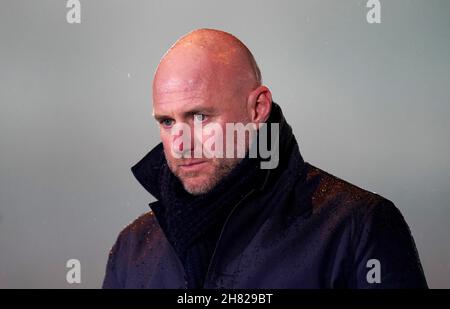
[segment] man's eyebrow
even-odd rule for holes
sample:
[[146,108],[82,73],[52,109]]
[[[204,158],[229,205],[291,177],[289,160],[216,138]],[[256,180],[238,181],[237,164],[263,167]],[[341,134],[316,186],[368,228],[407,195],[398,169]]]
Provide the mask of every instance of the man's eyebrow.
[[[182,114],[184,118],[191,116],[195,114],[204,113],[214,113],[215,109],[211,107],[203,107],[197,106],[199,107],[194,107],[191,109],[184,111]],[[154,112],[153,111],[153,116],[157,121],[161,121],[167,119],[172,119],[172,117],[168,115],[161,114],[157,114]]]
[[153,113],[153,117],[158,121],[161,121],[169,118],[171,117],[167,116],[156,114]]

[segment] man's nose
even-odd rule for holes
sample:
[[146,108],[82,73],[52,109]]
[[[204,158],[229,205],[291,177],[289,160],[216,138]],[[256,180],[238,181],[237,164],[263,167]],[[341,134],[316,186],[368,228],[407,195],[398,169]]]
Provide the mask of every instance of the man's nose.
[[191,129],[191,134],[182,133],[177,135],[173,136],[172,141],[172,149],[178,157],[194,158],[196,147],[197,144],[197,152],[201,147],[201,139],[194,134],[193,129]]

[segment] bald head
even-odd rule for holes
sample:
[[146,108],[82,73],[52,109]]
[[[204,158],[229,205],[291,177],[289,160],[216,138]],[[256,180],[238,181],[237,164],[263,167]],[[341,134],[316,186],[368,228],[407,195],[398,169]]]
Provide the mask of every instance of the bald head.
[[220,90],[225,95],[235,93],[244,94],[261,85],[261,74],[253,55],[243,43],[233,35],[222,31],[210,29],[197,29],[180,38],[164,55],[156,71],[153,83],[154,98],[169,92],[190,91],[200,91],[209,88],[213,91]]

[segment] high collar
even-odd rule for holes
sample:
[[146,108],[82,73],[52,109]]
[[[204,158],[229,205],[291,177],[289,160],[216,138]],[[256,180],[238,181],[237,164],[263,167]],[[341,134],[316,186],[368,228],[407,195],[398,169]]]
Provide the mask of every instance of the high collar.
[[[297,142],[290,126],[287,122],[278,104],[273,102],[270,116],[266,123],[279,122],[279,161],[278,166],[274,169],[268,169],[258,187],[259,190],[264,190],[267,186],[269,182],[276,181],[276,179],[285,169],[290,169],[292,173],[302,169],[304,162],[299,150]],[[162,196],[160,181],[162,170],[167,167],[167,162],[165,158],[162,143],[160,143],[131,168],[135,177],[144,188],[158,200],[161,200]]]

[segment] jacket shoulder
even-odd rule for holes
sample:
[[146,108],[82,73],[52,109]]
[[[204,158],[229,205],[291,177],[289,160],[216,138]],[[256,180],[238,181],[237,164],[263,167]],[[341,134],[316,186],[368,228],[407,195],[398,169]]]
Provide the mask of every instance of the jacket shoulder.
[[312,188],[310,196],[313,214],[323,215],[328,218],[327,223],[335,227],[341,224],[346,225],[351,228],[351,238],[355,244],[373,244],[384,242],[386,247],[388,243],[395,244],[393,247],[404,248],[405,255],[407,252],[415,263],[418,259],[417,250],[414,243],[410,229],[402,213],[396,205],[390,200],[374,192],[369,191],[333,175],[309,164],[305,183]]
[[[119,234],[118,239],[119,240],[134,238],[142,238],[149,235],[153,233],[158,233],[160,228],[154,213],[152,210],[151,210],[141,215],[126,226],[122,230]],[[156,203],[158,203],[154,201],[150,206]]]
[[381,205],[390,208],[396,208],[392,201],[376,193],[360,187],[345,180],[329,173],[313,165],[306,163],[306,169],[304,185],[305,185],[314,209],[318,211],[325,207],[339,208],[342,210],[346,209],[351,210],[357,210],[363,212],[368,212]]
[[163,251],[158,249],[164,242],[164,237],[152,210],[143,214],[125,227],[119,234],[109,254],[103,286],[105,288],[119,288],[125,286],[128,275],[128,270],[142,258],[150,254],[151,257],[155,257]]

